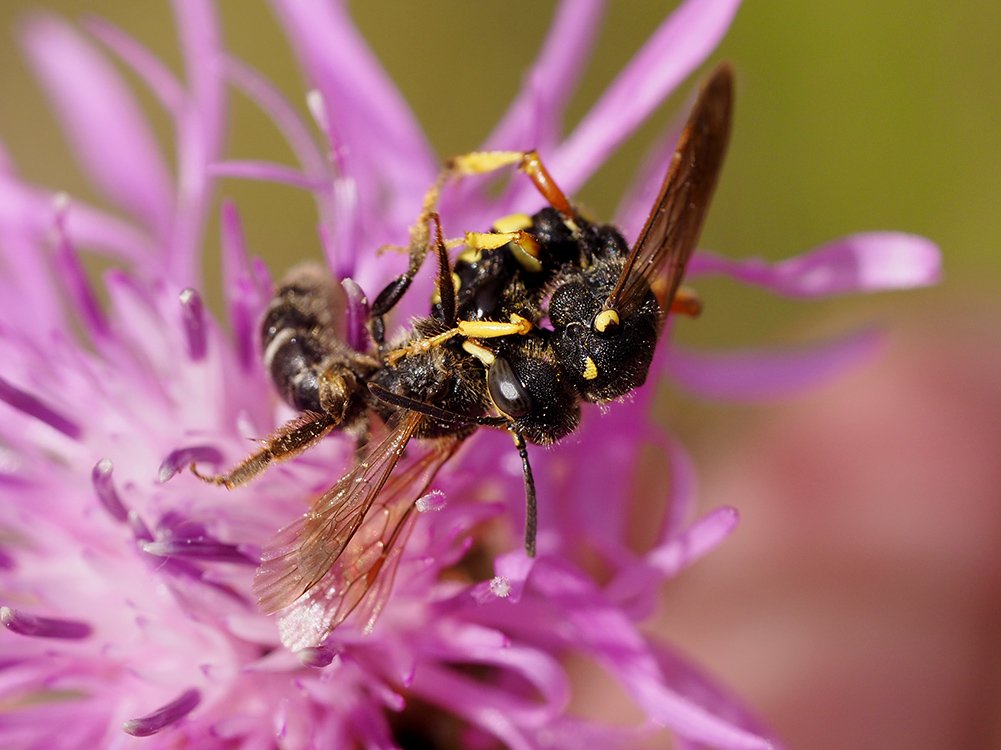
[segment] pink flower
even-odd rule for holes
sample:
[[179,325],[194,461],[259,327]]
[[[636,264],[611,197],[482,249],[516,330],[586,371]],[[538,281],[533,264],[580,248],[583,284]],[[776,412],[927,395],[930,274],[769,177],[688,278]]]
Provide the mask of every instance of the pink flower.
[[[335,438],[232,494],[174,473],[190,462],[240,459],[248,443],[292,415],[275,399],[256,352],[255,326],[272,288],[266,269],[249,255],[235,206],[223,206],[222,235],[226,331],[202,305],[199,268],[217,177],[266,178],[309,190],[316,196],[320,234],[332,272],[373,293],[398,271],[399,259],[375,256],[375,247],[403,241],[438,164],[408,109],[356,32],[341,5],[274,0],[274,8],[309,81],[311,109],[327,140],[318,145],[292,107],[251,68],[225,55],[209,2],[175,2],[186,73],[182,82],[125,32],[94,20],[83,35],[53,16],[35,16],[22,30],[25,47],[83,168],[116,214],[24,183],[7,157],[0,159],[0,402],[0,493],[0,574],[4,711],[0,741],[5,747],[117,747],[149,734],[148,747],[392,747],[419,738],[451,745],[512,747],[631,746],[669,727],[682,745],[742,748],[770,747],[766,731],[728,695],[639,625],[651,612],[659,587],[725,538],[736,524],[736,511],[723,507],[693,520],[694,480],[684,450],[647,419],[650,385],[604,415],[590,409],[579,432],[554,450],[533,452],[542,509],[538,556],[533,565],[520,550],[489,559],[497,549],[517,549],[523,498],[517,456],[500,434],[481,430],[435,480],[442,497],[415,524],[389,602],[371,635],[349,620],[321,644],[293,653],[281,646],[276,620],[258,613],[249,588],[261,546],[350,464],[353,447]],[[525,86],[486,145],[492,148],[537,146],[570,194],[716,46],[737,8],[737,0],[688,0],[662,24],[567,139],[558,137],[563,109],[600,20],[600,2],[564,2]],[[811,296],[919,285],[937,277],[938,253],[926,240],[902,234],[859,235],[775,266],[700,255],[692,273],[724,273],[782,294]],[[730,355],[683,352],[661,343],[656,368],[695,392],[740,399],[787,393],[838,371],[871,348],[867,333],[808,352]],[[254,99],[284,134],[299,159],[299,167],[222,160],[227,84]],[[670,463],[671,497],[652,542],[637,551],[627,542],[635,464],[650,445]],[[602,670],[645,716],[635,725],[608,724],[574,711],[569,657]],[[445,195],[443,221],[458,230],[484,227],[496,215],[539,207],[531,188],[517,179],[499,200],[466,185]],[[171,169],[127,87],[106,59],[107,52],[129,66],[163,107],[174,129],[177,162]],[[661,153],[621,211],[621,224],[633,234],[667,161]],[[112,260],[99,295],[81,269],[84,253]],[[422,314],[428,279],[407,295],[404,313]]]
[[795,403],[778,405],[741,425],[741,437],[705,460],[706,493],[720,502],[740,501],[745,521],[738,534],[670,594],[663,609],[684,649],[739,686],[791,747],[831,750],[849,747],[932,748],[996,745],[999,682],[983,676],[1001,646],[996,614],[1001,578],[1001,469],[996,458],[1001,436],[1001,343],[997,336],[998,307],[995,299],[979,304],[965,296],[962,306],[954,299],[933,300],[896,327],[884,357]]

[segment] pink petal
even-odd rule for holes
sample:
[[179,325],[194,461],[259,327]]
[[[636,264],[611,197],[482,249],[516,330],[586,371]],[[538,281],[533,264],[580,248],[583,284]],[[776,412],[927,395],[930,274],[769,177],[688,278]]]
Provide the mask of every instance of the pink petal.
[[107,337],[110,333],[110,326],[87,276],[76,249],[68,237],[65,227],[65,214],[57,220],[57,239],[55,243],[54,268],[61,278],[68,297],[76,309],[76,317],[81,327],[94,340]]
[[561,613],[560,633],[572,647],[589,654],[620,680],[624,688],[652,720],[665,724],[684,736],[714,747],[733,749],[762,749],[771,747],[767,741],[726,721],[669,687],[650,647],[623,612],[605,599],[586,576],[571,569],[562,561],[547,559],[539,563],[532,579],[533,589]]
[[506,149],[521,150],[534,147],[548,152],[558,134],[564,109],[582,73],[604,10],[603,0],[563,0],[557,9],[549,31],[537,58],[525,76],[518,95],[485,143],[483,149]]
[[223,284],[230,322],[238,359],[245,373],[260,375],[260,369],[257,365],[257,322],[270,291],[257,284],[250,267],[242,225],[236,208],[231,202],[224,202],[221,212],[221,234],[223,277]]
[[870,358],[882,344],[883,338],[878,331],[865,330],[825,344],[795,350],[710,352],[684,349],[676,346],[671,349],[665,365],[667,374],[681,387],[696,395],[710,399],[749,402],[789,397],[797,392],[819,385]]
[[328,174],[328,163],[317,147],[308,128],[283,95],[268,82],[264,77],[247,65],[233,58],[227,58],[224,63],[224,72],[228,79],[249,98],[256,103],[261,110],[280,131],[295,154],[306,173],[317,177]]
[[[523,680],[534,686],[542,710],[549,713],[551,718],[565,710],[570,701],[570,684],[559,660],[544,651],[511,643],[501,632],[474,624],[456,623],[454,627],[446,627],[436,630],[435,641],[426,645],[428,655],[446,663],[478,664],[491,666],[518,674]],[[504,679],[496,679],[497,684],[504,684]]]
[[184,90],[177,78],[151,51],[122,29],[100,18],[90,18],[84,24],[85,28],[107,48],[140,77],[167,112],[174,116],[178,114],[185,96]]
[[202,237],[209,201],[210,184],[207,172],[209,164],[217,161],[221,150],[225,112],[221,68],[221,44],[217,20],[212,4],[204,0],[174,0],[173,5],[184,59],[187,82],[188,96],[176,126],[177,138],[178,204],[166,259],[165,276],[177,286],[200,288],[201,266],[200,260]]
[[799,256],[775,263],[757,259],[734,260],[707,252],[696,253],[690,268],[690,275],[723,274],[744,282],[765,288],[775,293],[791,297],[816,297],[926,286],[938,282],[941,276],[941,253],[934,243],[920,236],[896,232],[872,232],[847,236]]
[[156,140],[146,123],[134,99],[115,70],[77,33],[55,16],[38,14],[30,18],[23,28],[22,40],[33,65],[55,108],[80,163],[94,183],[111,199],[135,215],[162,236],[168,225],[172,202],[169,173]]
[[43,241],[52,230],[58,210],[65,210],[65,232],[77,247],[101,250],[113,257],[135,263],[151,253],[151,240],[133,227],[120,219],[73,200],[69,206],[61,209],[60,205],[65,199],[64,195],[37,189],[21,183],[15,178],[0,174],[0,228],[17,230],[38,241]]
[[510,750],[537,750],[538,746],[527,727],[537,726],[547,718],[543,705],[532,703],[511,691],[501,689],[493,684],[473,679],[456,671],[428,661],[416,673],[411,690],[424,699],[440,706],[500,739]]
[[329,133],[338,139],[331,144],[339,157],[351,161],[347,172],[359,182],[360,206],[384,207],[383,231],[400,242],[402,233],[413,219],[414,209],[435,174],[435,160],[410,110],[353,25],[343,2],[305,3],[288,0],[272,0],[273,6],[292,41],[293,48],[312,83],[322,95],[323,116]]
[[301,171],[284,165],[268,162],[253,160],[231,160],[216,163],[209,166],[207,174],[217,177],[226,177],[273,182],[287,185],[309,191],[320,191],[329,189],[330,184],[322,180],[309,177]]
[[700,670],[663,644],[655,641],[652,645],[654,655],[660,667],[667,676],[671,684],[688,697],[713,710],[716,714],[761,737],[770,740],[775,748],[782,747],[771,737],[771,733],[751,711],[733,696],[717,685],[715,681],[703,674]]
[[[606,159],[610,153],[642,123],[650,114],[715,48],[728,28],[739,6],[739,0],[686,0],[659,27],[555,153],[548,157],[548,166],[566,192],[573,194]],[[530,188],[521,188],[520,196],[527,194]]]
[[638,235],[657,198],[677,143],[684,120],[683,116],[677,118],[678,122],[670,127],[658,139],[641,164],[640,171],[631,188],[621,201],[615,214],[615,222],[625,238],[631,243]]
[[204,163],[211,161],[219,154],[224,133],[225,101],[221,72],[221,38],[218,20],[213,3],[208,0],[172,0],[183,56],[188,88],[192,97],[191,108],[197,112],[203,141],[201,150]]

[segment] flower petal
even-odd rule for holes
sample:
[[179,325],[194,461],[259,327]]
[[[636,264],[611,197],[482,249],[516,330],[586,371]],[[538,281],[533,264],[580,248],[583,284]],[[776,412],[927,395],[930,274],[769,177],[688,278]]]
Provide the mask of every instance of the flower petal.
[[86,20],[83,24],[88,31],[140,77],[168,113],[177,116],[185,96],[185,92],[179,81],[167,67],[136,39],[121,29],[103,19],[94,17]]
[[788,397],[796,393],[819,385],[870,358],[882,344],[884,338],[878,331],[864,330],[828,343],[795,350],[708,352],[673,347],[665,361],[666,372],[678,385],[693,394],[710,399],[739,402],[753,402]]
[[255,70],[238,60],[228,56],[224,63],[224,72],[228,79],[232,83],[257,105],[280,131],[306,173],[319,179],[321,175],[330,178],[328,164],[314,142],[311,134],[306,124],[295,111],[283,95]]
[[690,275],[723,274],[745,283],[762,287],[778,294],[790,297],[817,297],[918,287],[937,283],[941,277],[941,253],[934,243],[920,236],[896,232],[871,232],[847,236],[799,256],[775,263],[757,259],[734,260],[703,251],[696,254],[689,269]]
[[539,560],[532,581],[533,590],[561,612],[560,634],[570,646],[588,653],[610,672],[618,677],[624,687],[651,719],[665,724],[686,737],[715,747],[731,749],[763,749],[772,747],[768,741],[721,718],[669,687],[650,647],[621,610],[607,601],[586,576],[573,570],[560,560]]
[[131,225],[115,217],[75,200],[67,207],[60,207],[64,202],[64,194],[41,190],[24,184],[13,176],[0,176],[0,229],[14,229],[39,242],[51,232],[57,212],[64,210],[64,231],[76,247],[102,251],[104,254],[134,263],[151,254],[153,245],[148,237]]
[[775,748],[781,747],[772,737],[771,733],[755,715],[714,681],[703,674],[700,670],[662,643],[655,641],[652,645],[655,658],[672,685],[682,693],[738,726],[761,737],[770,740]]
[[500,149],[523,150],[531,146],[547,153],[558,135],[564,109],[582,73],[604,10],[604,0],[563,0],[556,10],[554,19],[537,58],[526,74],[518,94],[497,126],[482,146],[483,150]]
[[[549,168],[567,193],[572,195],[605,160],[611,152],[643,122],[649,115],[707,56],[717,45],[728,28],[740,4],[739,0],[686,0],[660,26],[548,161]],[[532,188],[522,186],[519,199]]]
[[225,110],[221,66],[221,45],[217,20],[213,5],[206,0],[174,0],[173,6],[183,54],[189,94],[176,125],[178,186],[177,209],[167,252],[165,276],[179,286],[200,287],[200,259],[202,235],[209,207],[210,182],[207,171],[210,164],[218,160],[221,150]]
[[[272,0],[273,7],[292,41],[293,48],[312,83],[320,91],[323,107],[323,119],[338,158],[351,161],[347,171],[359,183],[360,205],[380,209],[382,236],[400,240],[435,173],[435,160],[411,112],[351,22],[344,2],[304,3],[289,0]],[[373,238],[369,244],[377,246],[393,240]],[[374,222],[368,228],[376,231]]]
[[267,181],[287,185],[309,191],[323,191],[330,189],[330,184],[324,180],[309,177],[300,170],[285,165],[257,160],[231,160],[216,163],[209,166],[208,173],[212,176]]
[[31,17],[23,29],[22,40],[33,65],[63,125],[77,158],[91,179],[108,197],[135,215],[162,237],[167,229],[172,202],[169,173],[156,140],[144,119],[134,99],[116,72],[79,34],[53,15],[38,14]]

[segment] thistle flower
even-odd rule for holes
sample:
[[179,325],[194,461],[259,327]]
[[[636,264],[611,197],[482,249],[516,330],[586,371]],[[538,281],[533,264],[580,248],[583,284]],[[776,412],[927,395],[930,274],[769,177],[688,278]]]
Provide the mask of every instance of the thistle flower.
[[[279,406],[258,363],[254,329],[272,286],[266,270],[249,255],[236,207],[224,205],[221,224],[227,332],[203,305],[199,268],[217,177],[270,179],[314,192],[321,238],[331,272],[372,292],[399,270],[374,248],[403,241],[438,162],[400,97],[358,36],[341,5],[274,0],[274,9],[310,84],[308,102],[326,141],[319,145],[287,101],[248,66],[225,55],[209,2],[174,3],[187,77],[182,82],[125,32],[97,20],[87,24],[88,38],[54,16],[36,16],[24,26],[23,43],[85,172],[117,214],[25,183],[6,156],[0,160],[0,402],[0,493],[0,600],[3,716],[0,741],[5,747],[115,747],[142,742],[151,747],[392,747],[418,738],[443,745],[531,747],[632,746],[669,728],[683,744],[727,748],[769,747],[768,735],[747,711],[658,639],[639,630],[660,586],[725,538],[737,522],[735,510],[723,507],[693,520],[694,474],[682,449],[647,418],[652,386],[603,414],[587,412],[577,439],[533,457],[544,508],[536,562],[515,551],[472,565],[484,552],[515,547],[523,497],[519,466],[501,437],[485,432],[443,470],[406,547],[391,598],[372,634],[348,621],[323,643],[294,653],[281,645],[275,620],[258,613],[249,589],[261,546],[350,464],[353,446],[335,438],[231,495],[175,472],[190,462],[240,458],[250,437],[265,435],[291,414]],[[525,86],[484,146],[494,148],[538,147],[570,194],[715,47],[736,11],[736,0],[687,0],[661,26],[567,138],[560,137],[561,114],[599,22],[601,3],[564,2]],[[774,266],[701,254],[692,271],[724,274],[794,297],[927,284],[937,275],[938,251],[921,238],[897,234],[859,235]],[[866,333],[809,352],[696,356],[662,344],[653,374],[668,373],[690,390],[731,398],[753,398],[813,383],[857,359],[873,340]],[[285,135],[300,161],[299,167],[223,160],[226,85],[252,97]],[[671,464],[671,497],[652,546],[636,551],[626,541],[632,475],[642,449],[653,445]],[[644,713],[636,725],[607,724],[574,711],[569,656],[606,672]],[[449,227],[480,228],[498,215],[536,205],[529,188],[516,181],[499,199],[467,186],[447,193],[441,214]],[[129,66],[167,112],[175,137],[175,179],[130,92],[106,59],[107,52]],[[628,234],[652,201],[650,175],[640,179],[618,217]],[[98,293],[82,269],[84,254],[113,260]],[[405,297],[409,313],[420,314],[427,281]],[[652,158],[658,178],[666,158]]]

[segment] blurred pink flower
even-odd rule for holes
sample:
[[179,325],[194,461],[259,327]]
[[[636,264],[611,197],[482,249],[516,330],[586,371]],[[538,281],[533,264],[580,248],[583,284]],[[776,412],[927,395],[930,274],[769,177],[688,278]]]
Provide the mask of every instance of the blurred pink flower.
[[1001,738],[1001,683],[994,665],[1001,646],[1001,468],[996,457],[1001,438],[1001,343],[997,336],[998,306],[954,298],[930,301],[896,325],[884,358],[791,405],[771,405],[767,414],[743,420],[739,437],[725,441],[707,461],[705,491],[717,501],[740,501],[746,519],[740,534],[676,585],[665,600],[665,627],[682,646],[738,686],[791,746],[823,750],[878,747],[917,750],[958,747],[995,748]]
[[[494,541],[491,520],[508,514],[520,529],[523,497],[517,458],[499,434],[483,433],[435,481],[449,501],[416,523],[389,604],[370,636],[348,621],[323,644],[296,655],[281,647],[275,621],[257,612],[249,587],[261,545],[350,463],[352,447],[336,438],[231,495],[184,475],[162,482],[190,461],[240,458],[250,437],[265,435],[290,414],[277,403],[257,359],[254,327],[272,286],[263,264],[249,257],[235,207],[224,205],[222,219],[224,298],[229,334],[202,305],[199,269],[216,177],[231,176],[279,181],[314,192],[321,239],[332,271],[371,292],[396,273],[398,259],[376,256],[373,249],[403,239],[438,163],[403,101],[361,40],[341,4],[274,0],[274,9],[310,84],[310,107],[328,142],[318,146],[293,108],[259,74],[224,53],[209,2],[175,2],[186,80],[181,81],[125,32],[97,20],[87,23],[90,40],[54,16],[36,15],[23,28],[24,45],[85,173],[120,216],[24,183],[7,157],[0,158],[0,395],[1,588],[3,625],[0,739],[5,747],[119,747],[142,735],[152,747],[392,747],[407,741],[518,748],[579,746],[631,747],[669,727],[682,747],[767,748],[766,732],[746,711],[660,641],[639,631],[663,584],[715,546],[737,523],[729,507],[692,520],[693,477],[684,451],[647,419],[652,387],[603,415],[589,411],[576,438],[533,457],[543,506],[537,560],[531,565],[520,550],[497,558],[491,575],[457,577],[455,566],[473,548],[516,547],[515,533]],[[737,9],[737,0],[687,0],[659,28],[567,138],[560,137],[563,111],[600,20],[601,2],[567,2],[558,8],[552,30],[518,97],[485,145],[492,148],[539,147],[564,188],[573,193],[714,47]],[[900,234],[859,235],[775,266],[700,255],[693,273],[724,273],[785,295],[812,296],[928,284],[938,275],[938,251],[924,239]],[[791,392],[835,373],[872,348],[870,333],[803,352],[725,355],[661,350],[656,368],[697,392],[743,398]],[[226,84],[245,92],[270,116],[299,157],[299,167],[223,159]],[[637,552],[627,540],[635,465],[648,445],[669,460],[673,490],[652,542]],[[635,725],[605,724],[573,710],[569,656],[603,668],[642,712]],[[449,227],[482,227],[497,215],[537,206],[532,191],[518,180],[498,199],[465,185],[446,195],[442,216]],[[166,111],[173,126],[177,164],[170,168],[130,92],[93,40],[132,69]],[[661,153],[620,211],[622,227],[633,234],[667,161]],[[81,267],[83,252],[110,258],[116,267],[103,278],[103,306]],[[404,313],[420,314],[428,283],[423,279]]]

